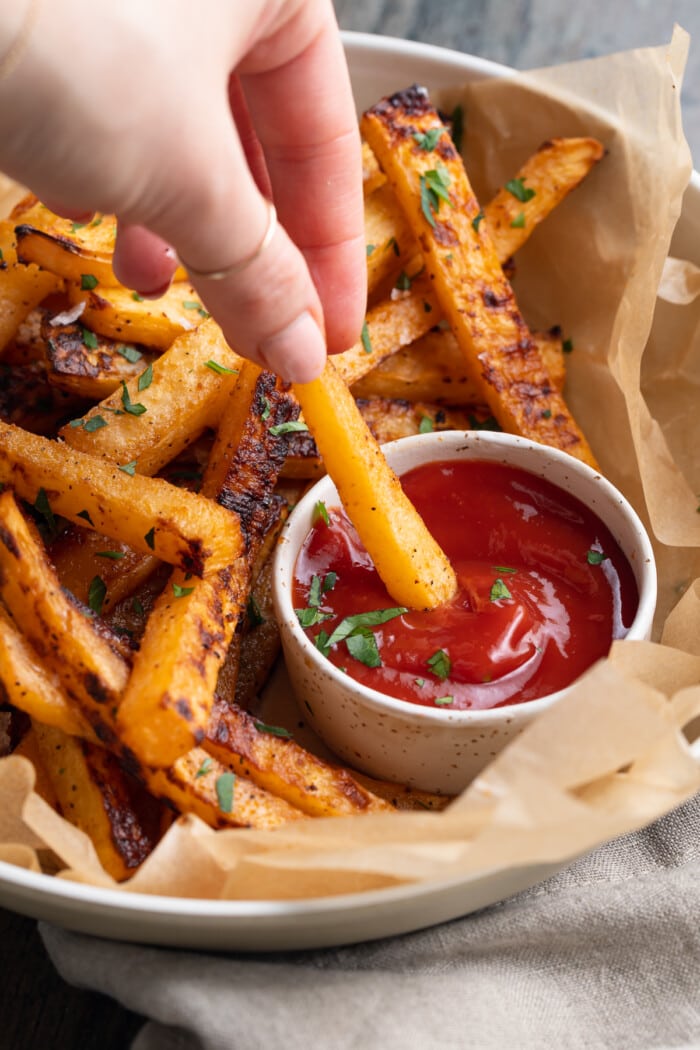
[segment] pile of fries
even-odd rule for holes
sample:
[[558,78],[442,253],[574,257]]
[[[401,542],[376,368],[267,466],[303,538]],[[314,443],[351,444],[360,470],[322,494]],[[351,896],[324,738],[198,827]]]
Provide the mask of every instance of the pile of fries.
[[29,196],[0,225],[0,676],[10,747],[35,763],[38,790],[67,818],[89,834],[105,869],[118,880],[134,873],[177,813],[194,813],[213,827],[272,828],[309,817],[367,813],[402,804],[438,806],[441,800],[374,782],[322,761],[299,746],[285,728],[265,724],[250,713],[278,654],[278,636],[270,602],[270,557],[290,506],[308,481],[328,469],[391,594],[406,604],[428,607],[449,596],[454,576],[377,452],[377,443],[431,429],[501,428],[562,448],[593,465],[593,454],[563,400],[565,346],[559,332],[530,333],[508,281],[514,255],[536,227],[604,154],[595,139],[557,139],[544,144],[483,209],[474,196],[450,131],[419,87],[378,102],[362,119],[369,307],[360,343],[333,359],[319,380],[293,389],[235,354],[181,271],[163,299],[149,302],[118,284],[111,265],[117,221],[104,214],[83,225],[59,218]]

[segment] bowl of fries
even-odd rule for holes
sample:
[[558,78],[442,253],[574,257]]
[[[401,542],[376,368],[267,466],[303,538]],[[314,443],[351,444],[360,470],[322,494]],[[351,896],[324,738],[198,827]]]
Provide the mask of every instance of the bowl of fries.
[[[374,777],[450,795],[457,793],[542,711],[565,697],[572,686],[521,703],[516,700],[486,709],[455,709],[452,696],[441,696],[431,707],[400,699],[356,679],[346,666],[335,666],[320,642],[328,632],[312,637],[306,626],[305,609],[295,609],[294,584],[303,548],[314,527],[323,530],[341,501],[331,478],[324,478],[309,490],[293,512],[282,533],[275,559],[273,587],[287,669],[302,713],[331,750],[344,761]],[[656,605],[656,571],[652,544],[637,514],[623,495],[598,472],[558,450],[503,433],[449,431],[407,437],[385,446],[386,458],[400,476],[418,467],[434,467],[435,472],[451,464],[468,461],[520,468],[529,475],[546,480],[590,509],[612,535],[633,571],[637,592],[636,612],[626,626],[619,623],[612,633],[630,640],[649,639]],[[315,624],[328,614],[331,629],[337,624],[326,611],[324,576],[310,610]],[[490,600],[514,601],[503,580],[522,569],[499,568],[501,588]],[[412,674],[443,677],[441,670],[411,662]],[[587,557],[595,575],[604,556],[590,550]],[[476,504],[485,494],[474,491],[469,497]],[[337,650],[342,646],[342,627],[337,642],[329,641]],[[526,516],[535,509],[530,506],[517,512]],[[346,664],[352,660],[350,652],[342,652]],[[446,693],[450,690],[440,682],[438,692]],[[610,587],[619,598],[618,581]],[[317,549],[310,558],[319,565]],[[564,571],[569,573],[568,551]],[[335,574],[329,588],[336,587]]]
[[[509,855],[504,866],[434,885],[410,872],[399,887],[384,878],[339,880],[322,864],[312,890],[285,871],[274,885],[237,864],[242,846],[304,837],[333,849],[335,828],[353,827],[342,861],[364,873],[364,830],[381,821],[438,817],[447,800],[406,788],[414,771],[391,767],[399,786],[354,776],[362,755],[348,754],[346,768],[330,761],[295,709],[288,680],[299,652],[308,666],[318,656],[301,648],[275,664],[280,637],[270,603],[271,560],[285,516],[304,486],[328,469],[338,436],[326,422],[328,454],[307,433],[292,391],[249,366],[229,347],[183,271],[162,301],[146,302],[118,284],[112,268],[115,217],[98,215],[88,225],[62,220],[15,188],[0,222],[0,408],[3,592],[0,596],[0,669],[10,705],[30,717],[16,722],[22,739],[0,766],[0,792],[7,834],[0,844],[0,888],[4,905],[77,929],[110,937],[216,948],[301,948],[394,934],[461,915],[521,890],[551,873],[552,864]],[[626,166],[629,121],[601,112],[599,84],[608,82],[609,63],[583,98],[580,73],[531,103],[507,68],[445,50],[351,34],[345,40],[359,113],[416,81],[426,85],[439,115],[422,110],[424,124],[402,138],[423,163],[409,187],[429,227],[458,217],[479,259],[490,228],[496,241],[480,322],[515,317],[502,274],[513,280],[530,330],[527,377],[540,431],[514,443],[556,439],[567,400],[585,432],[562,428],[585,456],[589,439],[608,475],[638,508],[645,505],[613,367],[630,356],[624,337],[644,347],[647,298],[633,284],[654,271],[645,252],[668,249],[662,209],[640,207],[638,199],[668,201],[667,183],[644,181],[651,162],[675,163],[673,151],[654,141]],[[432,430],[486,447],[496,414],[468,374],[454,336],[463,304],[443,307],[397,195],[391,161],[406,152],[381,143],[379,126],[364,160],[368,282],[371,294],[362,340],[336,360],[336,370],[378,443]],[[686,193],[673,253],[699,263],[700,179],[695,174]],[[455,207],[459,176],[446,144],[459,138],[460,106],[469,126],[462,147],[476,194],[466,209]],[[615,79],[620,100],[644,109],[639,126],[657,133],[663,121],[650,118],[631,65]],[[662,317],[652,333],[665,352],[675,346],[674,374],[685,366],[679,326]],[[440,270],[447,295],[460,247],[443,245]],[[656,418],[665,408],[666,386],[648,382]],[[671,579],[666,569],[664,615],[686,579]],[[680,521],[667,487],[658,485],[659,504]],[[305,522],[298,502],[282,546]],[[47,858],[73,875],[57,879],[40,867]],[[578,839],[554,867],[592,846]],[[615,311],[632,301],[621,340]],[[552,188],[573,189],[590,172],[581,189],[565,202]],[[686,440],[669,429],[676,459]],[[436,711],[442,725],[458,712]],[[537,361],[552,380],[545,390]],[[660,82],[656,68],[642,83]]]

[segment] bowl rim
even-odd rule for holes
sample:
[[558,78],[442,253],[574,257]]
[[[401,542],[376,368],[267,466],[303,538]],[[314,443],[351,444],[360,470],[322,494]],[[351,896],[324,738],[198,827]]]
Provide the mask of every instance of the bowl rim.
[[[442,727],[475,727],[525,716],[530,719],[559,700],[589,672],[590,668],[568,685],[552,693],[524,702],[477,710],[428,707],[388,695],[359,682],[343,672],[321,654],[300,625],[294,611],[291,595],[291,583],[293,568],[301,543],[294,546],[289,534],[296,530],[303,514],[308,514],[319,498],[319,489],[336,490],[331,478],[326,474],[311,486],[294,508],[283,528],[275,553],[272,578],[274,604],[284,643],[286,636],[299,645],[307,663],[311,663],[338,687],[353,695],[353,700],[382,713],[416,725]],[[644,638],[653,618],[657,596],[657,576],[654,552],[648,533],[636,511],[623,494],[600,472],[565,452],[521,436],[502,432],[450,430],[411,435],[385,444],[382,448],[390,456],[398,451],[416,446],[435,447],[435,462],[441,458],[439,451],[456,450],[466,442],[504,453],[516,449],[535,460],[538,456],[598,486],[603,501],[616,506],[636,534],[641,557],[630,562],[634,571],[639,593],[638,607],[625,639],[635,640]],[[544,472],[543,476],[558,488],[562,487]],[[537,474],[520,463],[520,469]],[[422,458],[415,465],[431,461]],[[635,563],[639,565],[639,579],[635,570]],[[400,473],[413,468],[408,465]],[[308,529],[302,533],[302,543]]]

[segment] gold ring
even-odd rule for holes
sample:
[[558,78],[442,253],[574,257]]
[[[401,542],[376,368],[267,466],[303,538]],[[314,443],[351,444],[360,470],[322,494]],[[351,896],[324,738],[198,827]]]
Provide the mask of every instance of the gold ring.
[[274,204],[268,200],[264,200],[268,211],[267,225],[263,236],[257,248],[247,257],[223,269],[210,271],[198,270],[180,258],[181,263],[192,277],[209,280],[223,280],[246,269],[263,253],[270,244],[274,236],[277,225],[277,214]]

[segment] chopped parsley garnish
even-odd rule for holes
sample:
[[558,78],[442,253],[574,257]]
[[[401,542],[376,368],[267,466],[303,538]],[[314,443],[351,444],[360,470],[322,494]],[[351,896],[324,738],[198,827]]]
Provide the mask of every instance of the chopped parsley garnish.
[[85,227],[88,224],[85,222],[79,222],[75,221],[77,222],[72,222],[71,227],[71,232],[75,233],[79,230]]
[[211,757],[206,757],[195,774],[195,779],[205,776],[211,769],[213,764]]
[[418,688],[423,688],[426,684],[426,679],[422,678],[417,678],[413,680],[415,684]]
[[387,242],[384,249],[392,248],[397,258],[400,254],[400,250],[398,242],[396,237],[392,236]]
[[205,319],[209,317],[210,315],[204,308],[200,302],[192,300],[193,301],[185,300],[182,303],[184,309],[191,310],[195,310]]
[[379,667],[382,663],[375,636],[369,628],[361,628],[346,638],[346,643],[348,650],[352,656],[367,667]]
[[431,669],[432,673],[441,679],[445,679],[449,676],[451,669],[451,661],[446,651],[442,649],[438,649],[427,661]]
[[331,634],[328,641],[328,648],[345,639],[358,629],[366,627],[381,625],[398,616],[402,615],[409,610],[405,607],[396,607],[380,610],[376,610],[349,616],[344,618]]
[[174,595],[176,598],[180,598],[185,597],[189,595],[194,592],[194,587],[185,587],[173,582],[172,586]]
[[406,291],[410,290],[411,284],[411,279],[406,272],[402,270],[398,277],[395,285],[396,289],[402,291]]
[[368,257],[373,253],[375,249],[375,245],[373,244],[367,244],[366,247],[366,257]]
[[486,430],[500,432],[502,428],[500,426],[497,421],[493,416],[489,416],[482,420],[478,419],[475,415],[469,413],[469,425],[472,430]]
[[322,596],[334,587],[337,580],[337,574],[331,570],[322,580],[317,574],[312,577],[309,589],[308,601],[308,605],[313,608],[318,608],[321,604]]
[[322,611],[317,607],[297,608],[294,611],[302,628],[308,628],[332,618],[332,614]]
[[479,227],[481,223],[484,218],[484,213],[481,209],[472,221],[472,226],[475,232],[478,232]]
[[105,550],[103,551],[96,552],[96,556],[107,559],[117,561],[115,560],[120,560],[125,557],[125,553],[123,551],[111,550]]
[[253,594],[250,594],[246,606],[246,613],[248,621],[251,627],[257,626],[265,622],[265,621],[257,602]]
[[144,540],[151,550],[155,550],[155,527],[152,527],[144,536]]
[[428,152],[433,151],[439,139],[445,130],[443,126],[430,128],[425,133],[414,133],[413,138],[420,148]]
[[147,411],[146,406],[140,403],[134,403],[132,402],[126,382],[122,380],[122,403],[125,411],[132,415],[139,416],[143,414]]
[[99,414],[86,419],[82,418],[71,420],[69,424],[70,428],[81,428],[88,432],[93,432],[109,425],[107,421]]
[[454,703],[454,697],[450,695],[445,696],[441,697],[434,700],[435,706],[448,706]]
[[131,363],[136,363],[144,354],[131,345],[125,344],[116,347],[116,352],[118,353]]
[[514,178],[505,183],[505,189],[521,203],[525,203],[532,199],[537,194],[534,189],[525,186],[523,178]]
[[55,516],[50,506],[47,494],[45,489],[42,486],[38,491],[33,507],[36,512],[42,517],[50,533],[55,534],[57,528]]
[[281,423],[269,428],[269,433],[275,436],[279,436],[290,433],[309,431],[306,423],[298,420]]
[[76,516],[83,519],[87,522],[94,528],[94,524],[88,511],[86,509],[77,513]]
[[254,720],[254,727],[258,731],[284,739],[291,739],[293,735],[290,731],[283,727],[275,725],[271,725],[258,720]]
[[544,409],[541,414],[543,419],[550,419],[552,415],[551,409]]
[[99,284],[98,279],[92,274],[81,274],[81,281],[80,286],[82,290],[92,290]]
[[88,348],[93,349],[97,349],[99,345],[96,335],[88,329],[83,327],[82,330],[82,343]]
[[493,570],[498,573],[503,574],[513,574],[517,573],[517,569],[511,567],[501,566],[492,566]]
[[145,298],[138,293],[139,292],[133,291],[131,296],[134,301],[139,302],[143,302]]
[[448,189],[451,179],[448,171],[443,164],[438,164],[435,169],[427,170],[419,179],[421,206],[422,212],[432,227],[436,226],[435,216],[438,212],[441,199],[451,204]]
[[502,579],[498,578],[493,584],[490,591],[490,601],[494,602],[503,599],[511,599],[512,595],[508,588]]
[[433,432],[434,428],[434,422],[431,417],[424,415],[420,418],[419,429],[419,433],[423,434]]
[[151,384],[153,380],[153,366],[149,363],[146,369],[138,376],[137,387],[139,392],[140,392],[148,388]]
[[525,216],[524,212],[521,211],[510,223],[511,228],[524,228],[526,223]]
[[232,813],[234,802],[234,796],[235,774],[229,772],[220,775],[217,779],[215,785],[218,803],[220,810],[225,813]]
[[238,370],[230,368],[210,359],[204,365],[216,373],[221,375],[228,374],[238,374]]
[[88,607],[99,616],[101,613],[107,590],[105,583],[98,574],[90,582],[88,590]]
[[574,350],[574,345],[572,339],[568,338],[563,341],[562,346],[562,351],[565,353],[570,353]]
[[132,609],[136,614],[141,616],[145,615],[145,609],[142,603],[139,599],[135,597],[132,601]]
[[372,347],[367,323],[366,320],[363,324],[361,334],[361,340],[365,353],[370,354],[372,353]]
[[593,566],[600,565],[608,556],[601,550],[592,548],[588,550],[586,557],[588,564]]
[[317,501],[314,508],[312,519],[312,524],[315,525],[322,520],[325,525],[329,525],[330,521],[327,509],[325,503],[322,501]]
[[262,421],[266,421],[269,417],[271,412],[271,406],[268,398],[264,396],[263,401],[263,406],[260,417]]
[[137,460],[134,460],[129,463],[123,465],[119,465],[117,468],[130,476],[134,476],[135,474],[137,464]]

